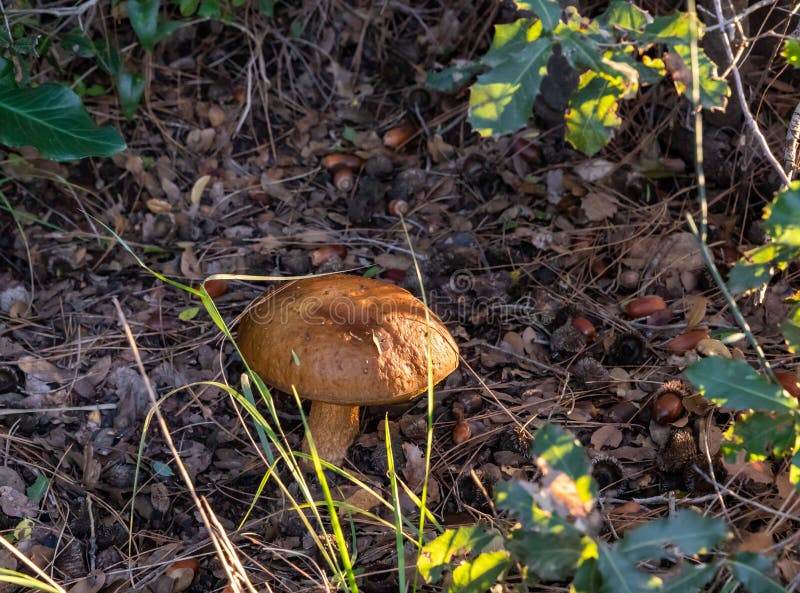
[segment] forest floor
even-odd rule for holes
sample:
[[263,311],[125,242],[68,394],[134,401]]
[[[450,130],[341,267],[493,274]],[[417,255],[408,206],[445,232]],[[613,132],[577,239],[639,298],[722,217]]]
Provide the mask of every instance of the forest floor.
[[[113,91],[85,99],[96,120],[120,127],[129,149],[113,158],[54,164],[26,152],[4,155],[1,188],[9,202],[0,213],[0,416],[4,448],[0,484],[29,496],[0,495],[0,527],[11,531],[26,517],[34,523],[26,552],[74,591],[171,591],[163,570],[177,557],[195,556],[201,564],[189,591],[219,591],[228,580],[157,424],[146,422],[151,397],[135,360],[140,356],[191,481],[233,539],[253,582],[278,591],[318,591],[330,586],[314,542],[273,481],[256,497],[267,467],[247,413],[214,381],[241,388],[242,362],[194,295],[167,285],[142,268],[102,224],[112,228],[152,270],[196,288],[210,274],[292,276],[338,271],[370,275],[421,293],[455,336],[464,362],[436,391],[428,508],[446,526],[492,521],[491,490],[498,480],[533,477],[537,471],[526,451],[534,430],[546,419],[570,430],[607,474],[602,514],[608,539],[667,511],[676,496],[730,522],[740,550],[762,550],[793,536],[798,500],[784,463],[727,463],[717,455],[732,414],[693,405],[666,431],[688,426],[709,445],[717,480],[738,496],[706,496],[716,488],[679,461],[663,463],[651,420],[653,395],[701,354],[668,346],[671,338],[701,326],[716,337],[737,329],[729,309],[705,268],[685,217],[698,214],[688,105],[665,80],[623,106],[621,127],[610,147],[589,159],[563,142],[564,81],[545,86],[529,128],[511,137],[481,139],[466,123],[468,90],[444,94],[424,89],[425,73],[486,51],[494,23],[513,21],[514,7],[494,2],[333,2],[277,3],[271,20],[249,5],[234,10],[231,23],[196,22],[173,33],[148,57],[137,47],[126,57],[148,80],[143,104],[130,122],[121,117]],[[705,146],[709,197],[709,245],[723,273],[747,249],[764,241],[758,219],[779,182],[746,134],[734,101],[727,113],[707,118]],[[423,396],[403,409],[365,409],[361,433],[343,466],[384,495],[389,487],[382,420],[388,412],[400,473],[412,491],[419,488],[427,404]],[[740,65],[760,125],[775,154],[782,154],[786,122],[799,98],[773,42],[750,46]],[[791,268],[760,295],[738,301],[755,335],[776,368],[794,368],[778,328],[789,309],[783,299],[798,288],[798,272]],[[375,593],[397,591],[395,531],[368,517],[352,516],[361,589]],[[230,280],[213,300],[231,329],[249,302],[273,283]],[[98,36],[113,35],[121,48],[135,39],[125,21],[100,2],[86,26]],[[303,429],[293,398],[275,393],[278,412],[290,443],[298,449]],[[670,308],[652,318],[632,319],[624,313],[625,302],[643,295],[660,295]],[[391,521],[358,486],[332,477],[337,493]],[[365,166],[333,175],[320,161],[337,151],[357,156]],[[800,561],[788,545],[774,552],[782,581],[800,575]],[[63,80],[86,72],[94,62],[60,53]],[[732,355],[755,360],[742,340],[724,346]],[[106,75],[95,68],[82,82],[111,88]],[[406,135],[399,146],[384,145],[389,130]],[[643,3],[655,15],[675,8],[668,3]],[[137,349],[130,347],[119,312],[132,329]],[[406,203],[405,229],[396,213]]]

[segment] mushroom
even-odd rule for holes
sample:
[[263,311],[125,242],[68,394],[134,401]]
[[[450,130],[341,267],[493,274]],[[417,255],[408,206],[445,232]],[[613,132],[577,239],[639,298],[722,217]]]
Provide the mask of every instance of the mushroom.
[[[313,401],[308,418],[308,427],[319,456],[332,464],[340,464],[359,431],[359,406],[393,404],[409,401],[427,389],[429,362],[434,383],[439,382],[457,368],[459,362],[458,347],[442,321],[411,293],[390,283],[344,274],[335,274],[287,282],[260,297],[246,312],[239,326],[237,342],[242,355],[250,367],[268,383],[289,394],[294,386],[299,396]],[[304,438],[303,451],[310,452],[308,441]]]

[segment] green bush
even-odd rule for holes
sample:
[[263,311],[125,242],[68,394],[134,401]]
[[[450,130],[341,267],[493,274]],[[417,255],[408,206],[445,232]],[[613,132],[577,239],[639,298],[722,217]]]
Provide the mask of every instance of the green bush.
[[[691,96],[690,51],[690,15],[684,11],[668,16],[653,17],[630,2],[615,0],[596,20],[581,16],[573,6],[563,10],[555,0],[516,0],[517,7],[532,14],[509,24],[497,25],[491,48],[479,60],[427,75],[427,84],[434,89],[449,90],[465,85],[476,72],[482,72],[470,89],[469,123],[482,135],[511,133],[524,127],[531,116],[534,102],[547,71],[548,61],[557,48],[580,77],[565,115],[567,141],[585,154],[593,155],[609,142],[621,121],[618,115],[619,101],[635,97],[640,87],[658,82],[669,72],[678,94]],[[706,108],[724,108],[731,89],[718,75],[714,64],[701,49],[699,55],[701,105]]]
[[654,520],[627,532],[614,544],[605,543],[597,534],[598,517],[594,516],[597,488],[590,474],[590,466],[581,447],[570,435],[554,425],[545,425],[537,431],[531,451],[542,474],[538,482],[514,481],[498,484],[494,497],[495,506],[515,520],[508,528],[473,526],[447,530],[423,548],[418,559],[418,569],[426,582],[438,582],[449,572],[447,593],[482,593],[499,581],[521,581],[528,586],[538,583],[571,583],[570,590],[576,593],[639,593],[647,591],[690,593],[702,590],[719,571],[727,571],[732,582],[726,590],[733,591],[739,586],[754,593],[776,593],[784,590],[770,575],[773,561],[765,556],[748,552],[726,554],[721,548],[731,535],[723,519],[705,516],[692,509],[680,509],[672,516]]

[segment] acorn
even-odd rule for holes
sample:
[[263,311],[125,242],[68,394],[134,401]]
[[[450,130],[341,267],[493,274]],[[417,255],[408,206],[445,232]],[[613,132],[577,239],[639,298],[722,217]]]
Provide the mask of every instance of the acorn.
[[354,155],[343,153],[331,153],[321,159],[320,164],[326,169],[330,171],[343,167],[356,171],[360,169],[363,163],[362,159]]
[[542,164],[543,160],[542,150],[539,146],[528,141],[523,138],[519,137],[514,140],[512,146],[513,154],[519,156],[528,163],[532,165],[538,165]]
[[665,425],[674,422],[683,415],[684,409],[681,398],[673,392],[665,392],[656,399],[653,403],[653,418],[658,424]]
[[348,191],[352,190],[355,184],[355,174],[353,170],[345,167],[339,167],[333,171],[333,183],[337,190],[342,191]]
[[396,149],[402,148],[413,137],[417,130],[416,127],[409,123],[405,123],[401,125],[390,129],[384,133],[383,139],[383,143],[387,148]]
[[678,379],[675,379],[663,382],[654,395],[658,396],[665,393],[676,393],[679,397],[684,398],[691,396],[694,392],[693,386],[686,382]]
[[694,391],[690,385],[680,380],[672,380],[664,382],[654,394],[652,418],[658,423],[662,425],[666,425],[676,421],[684,414],[685,410],[683,403],[683,399],[692,395]]
[[172,580],[172,585],[171,589],[172,593],[179,593],[189,588],[199,571],[199,561],[195,558],[187,558],[176,561],[166,569],[165,575]]
[[668,307],[663,309],[660,309],[647,316],[647,323],[649,326],[653,326],[657,327],[669,324],[672,319],[673,315],[671,309]]
[[625,313],[632,319],[647,317],[656,312],[668,308],[663,298],[657,295],[650,295],[633,299],[626,304],[624,308]]
[[667,342],[667,349],[674,354],[681,355],[685,354],[686,352],[695,348],[700,341],[709,337],[708,329],[703,328],[689,331],[683,334],[676,336]]
[[213,299],[223,295],[227,292],[227,284],[225,280],[219,279],[211,279],[205,281],[204,284],[205,291],[207,292],[209,297]]
[[624,270],[619,276],[619,283],[622,288],[633,290],[639,286],[640,278],[639,272],[632,270]]
[[614,262],[608,256],[603,256],[593,260],[590,266],[590,270],[592,275],[599,278],[606,277],[609,273]]
[[410,207],[407,201],[398,199],[390,200],[387,206],[387,211],[390,215],[398,217],[404,216],[410,211]]
[[638,334],[633,332],[629,332],[620,335],[614,340],[609,351],[609,358],[615,364],[626,366],[635,366],[641,363],[645,359],[646,353],[646,344],[643,338]]
[[595,326],[587,318],[580,316],[573,319],[572,322],[573,327],[586,337],[588,341],[593,341],[596,337],[597,334]]
[[311,262],[312,266],[317,267],[321,266],[334,257],[338,257],[340,260],[344,260],[347,254],[347,248],[343,245],[325,245],[312,252],[311,257]]
[[464,443],[470,439],[472,435],[471,427],[468,421],[462,419],[457,422],[454,427],[452,433],[452,439],[455,445],[459,445]]
[[772,371],[776,378],[783,388],[785,390],[794,397],[800,399],[800,383],[797,375],[794,371],[777,369]]

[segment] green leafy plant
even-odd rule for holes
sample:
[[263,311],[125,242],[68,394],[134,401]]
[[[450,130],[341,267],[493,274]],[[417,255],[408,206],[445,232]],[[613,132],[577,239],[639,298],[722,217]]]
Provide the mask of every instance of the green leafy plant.
[[[790,479],[800,490],[800,416],[797,399],[793,397],[778,384],[767,379],[772,373],[760,374],[745,362],[719,358],[707,358],[696,363],[686,370],[686,375],[705,396],[721,406],[742,411],[740,418],[728,429],[722,451],[731,462],[741,456],[746,461],[759,461],[771,456],[776,459],[791,456]],[[773,200],[764,210],[763,219],[768,242],[746,252],[730,271],[727,286],[731,293],[743,293],[764,288],[776,273],[784,270],[800,256],[800,182],[795,181],[778,191]],[[781,326],[787,350],[795,355],[800,349],[800,294],[796,294],[786,301],[793,306]],[[790,65],[800,65],[800,44],[793,38],[785,42],[782,54]],[[796,377],[793,373],[788,376],[796,381]]]
[[545,425],[537,431],[531,450],[542,473],[540,482],[514,481],[498,484],[493,499],[497,509],[507,512],[516,521],[505,530],[477,525],[448,530],[422,548],[418,561],[418,569],[426,582],[439,582],[447,571],[451,573],[447,593],[482,593],[503,579],[520,579],[526,584],[571,582],[570,590],[577,592],[629,593],[651,591],[688,593],[701,590],[722,569],[732,576],[731,591],[739,585],[752,592],[778,592],[784,589],[769,576],[773,562],[767,557],[747,552],[728,555],[716,550],[731,536],[723,519],[704,516],[692,509],[680,509],[673,516],[654,520],[627,532],[615,543],[604,542],[596,532],[597,519],[593,514],[598,490],[590,474],[590,466],[581,447],[570,435],[554,425]]
[[74,160],[90,156],[110,156],[125,149],[125,143],[118,131],[111,127],[99,127],[93,122],[82,103],[80,97],[66,86],[54,83],[46,83],[35,87],[18,85],[14,78],[12,62],[0,56],[0,120],[3,124],[0,128],[0,143],[13,147],[34,146],[43,157],[59,161]]
[[[571,97],[565,116],[567,141],[581,151],[591,156],[608,143],[621,123],[618,113],[620,100],[633,98],[641,86],[659,82],[668,72],[678,93],[689,96],[691,92],[690,53],[690,15],[684,11],[668,16],[653,17],[632,3],[616,0],[595,20],[581,16],[574,7],[561,8],[555,0],[515,0],[519,9],[533,14],[509,24],[497,25],[490,50],[476,62],[462,63],[444,71],[428,75],[428,85],[441,90],[450,90],[462,86],[475,74],[482,71],[470,88],[469,122],[481,135],[504,134],[523,128],[529,119],[552,55],[557,51],[579,75],[578,85]],[[724,108],[730,91],[726,82],[717,75],[714,63],[700,50],[699,56],[701,105],[707,108]]]

